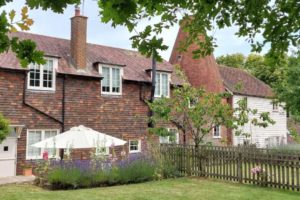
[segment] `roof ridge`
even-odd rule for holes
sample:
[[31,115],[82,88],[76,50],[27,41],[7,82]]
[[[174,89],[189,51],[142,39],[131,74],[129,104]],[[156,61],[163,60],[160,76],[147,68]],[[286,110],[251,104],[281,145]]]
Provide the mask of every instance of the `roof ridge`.
[[[15,33],[19,34],[17,33],[19,33],[23,34],[39,36],[44,37],[55,39],[67,41],[69,41],[72,39],[63,38],[55,36],[53,36],[45,35],[36,33],[21,31],[19,31]],[[114,49],[117,49],[125,51],[130,51],[135,53],[139,53],[139,52],[135,50],[122,48],[118,47],[114,47],[106,45],[94,43],[87,42],[88,45],[100,46],[102,47]]]
[[271,85],[269,85],[256,77],[249,72],[244,69],[232,67],[224,65],[217,65],[220,67],[226,68],[234,70],[240,71],[246,74],[252,78],[255,79],[261,83],[272,89],[270,86]]

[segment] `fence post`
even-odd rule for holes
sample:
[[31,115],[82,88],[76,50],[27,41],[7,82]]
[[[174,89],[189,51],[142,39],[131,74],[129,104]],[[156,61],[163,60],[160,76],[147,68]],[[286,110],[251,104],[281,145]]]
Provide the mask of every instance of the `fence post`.
[[242,183],[243,182],[242,171],[242,152],[238,152],[237,164],[237,168],[238,172],[237,170],[238,178],[239,183]]

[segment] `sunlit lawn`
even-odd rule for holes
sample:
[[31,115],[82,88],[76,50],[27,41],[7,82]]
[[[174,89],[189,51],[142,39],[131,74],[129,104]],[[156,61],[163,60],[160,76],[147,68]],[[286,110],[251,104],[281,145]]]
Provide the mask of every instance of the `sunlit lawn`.
[[300,192],[294,192],[250,186],[232,183],[202,179],[181,178],[179,179],[173,179],[137,184],[90,189],[86,189],[63,191],[48,191],[32,185],[12,185],[0,186],[0,200],[80,200],[99,200],[97,199],[110,200],[179,200],[185,199],[188,200],[216,200],[220,199],[233,200],[258,200],[262,199],[283,200],[300,200]]

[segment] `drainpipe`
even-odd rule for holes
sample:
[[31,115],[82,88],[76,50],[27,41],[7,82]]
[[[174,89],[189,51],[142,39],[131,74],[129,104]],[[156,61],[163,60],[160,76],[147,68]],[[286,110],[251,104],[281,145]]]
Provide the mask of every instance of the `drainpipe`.
[[[150,102],[152,103],[154,100],[155,91],[156,79],[156,58],[155,51],[153,48],[152,53],[152,77],[151,92]],[[149,115],[150,119],[153,115],[153,111],[150,110]],[[149,122],[148,125],[148,127],[153,127],[153,123],[151,122]]]
[[[65,90],[66,92],[65,87],[66,76],[67,75],[63,74],[62,89],[62,103],[61,101],[62,105],[62,125],[61,123],[62,127],[62,132],[65,132]],[[61,159],[62,160],[63,160],[64,154],[64,149],[59,149],[59,155]]]
[[61,124],[62,128],[63,126],[63,121],[60,120],[55,118],[55,117],[52,116],[37,108],[31,105],[26,102],[26,83],[27,71],[25,71],[24,74],[24,78],[23,93],[23,105],[24,105],[37,112],[51,119],[60,124]]

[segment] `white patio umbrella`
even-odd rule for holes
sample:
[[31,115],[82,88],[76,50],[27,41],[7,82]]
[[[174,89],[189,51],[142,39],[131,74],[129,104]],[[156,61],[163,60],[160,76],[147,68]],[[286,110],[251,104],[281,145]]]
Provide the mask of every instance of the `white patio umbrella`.
[[51,148],[64,149],[69,148],[73,149],[88,148],[105,147],[109,147],[112,145],[118,146],[123,145],[127,142],[118,138],[107,135],[103,133],[98,132],[90,128],[80,125],[81,126],[71,128],[70,130],[39,142],[32,145],[31,146],[39,148]]

